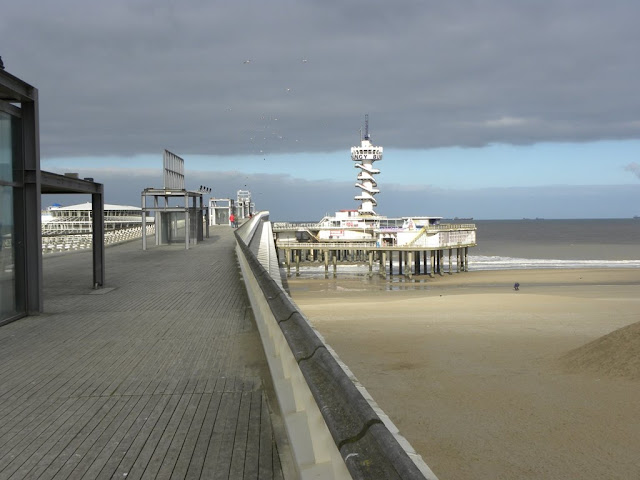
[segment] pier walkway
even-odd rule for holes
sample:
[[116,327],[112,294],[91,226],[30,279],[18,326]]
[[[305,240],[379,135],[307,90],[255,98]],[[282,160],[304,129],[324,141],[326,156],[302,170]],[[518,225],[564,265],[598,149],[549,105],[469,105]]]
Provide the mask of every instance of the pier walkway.
[[0,328],[0,479],[149,478],[234,478],[273,479],[288,478],[292,470],[290,457],[274,398],[268,369],[234,253],[235,241],[230,227],[213,227],[211,238],[186,251],[182,246],[156,247],[143,252],[139,241],[106,249],[106,284],[103,290],[91,290],[91,252],[79,252],[48,258],[44,260],[45,314],[27,317]]

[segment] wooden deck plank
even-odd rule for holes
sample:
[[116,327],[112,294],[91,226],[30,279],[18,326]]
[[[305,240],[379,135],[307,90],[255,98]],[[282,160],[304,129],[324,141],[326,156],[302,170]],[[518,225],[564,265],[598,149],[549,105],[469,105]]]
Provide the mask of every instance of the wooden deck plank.
[[31,471],[27,472],[29,477],[36,478],[41,478],[46,477],[45,472],[49,472],[49,478],[55,474],[61,464],[92,429],[97,424],[101,417],[99,412],[103,411],[106,403],[109,399],[106,397],[93,397],[94,401],[89,410],[76,423],[73,428],[68,430],[56,443],[38,463]]
[[201,400],[201,396],[195,395],[187,394],[190,398],[188,405],[173,435],[168,449],[165,455],[164,460],[157,474],[158,478],[170,478],[184,445],[186,437],[193,422]]
[[217,418],[222,396],[220,393],[204,394],[211,397],[200,429],[197,441],[193,447],[191,460],[184,478],[193,479],[200,478],[212,435],[215,422]]
[[143,252],[138,245],[128,244],[106,249],[109,291],[97,296],[90,286],[90,251],[45,259],[45,313],[37,317],[28,317],[0,328],[0,474],[0,478],[40,478],[44,480],[75,478],[223,478],[231,473],[239,478],[272,478],[282,474],[281,464],[264,461],[277,449],[269,415],[265,415],[265,386],[271,383],[263,353],[256,354],[255,346],[260,344],[234,254],[232,230],[220,227],[212,240],[186,251],[176,247],[160,247]]
[[26,437],[12,448],[4,458],[10,457],[11,461],[6,466],[0,465],[0,471],[2,475],[9,477],[17,473],[20,476],[19,472],[28,472],[34,467],[55,443],[67,430],[73,426],[74,418],[81,417],[90,406],[91,402],[86,399],[76,399],[69,402],[69,408],[57,415],[54,421],[45,423],[46,425],[35,438],[30,435]]
[[260,438],[260,432],[262,409],[262,391],[255,391],[250,393],[251,397],[251,402],[248,421],[247,432],[247,438],[244,478],[258,479],[259,477]]
[[225,394],[229,399],[227,403],[227,408],[223,413],[223,427],[220,436],[220,441],[218,451],[216,457],[213,475],[212,479],[225,479],[230,478],[229,474],[230,472],[233,449],[241,401],[241,392],[226,392]]
[[116,435],[124,422],[126,422],[142,408],[145,399],[142,397],[123,397],[120,402],[124,406],[100,434],[85,452],[80,461],[66,478],[72,480],[83,478],[94,478],[96,474],[100,471],[104,461],[108,458],[104,451],[109,451],[113,446],[112,438]]
[[274,460],[278,459],[276,449],[275,449],[271,440],[272,436],[272,428],[265,397],[264,396],[261,400],[260,429],[259,444],[258,473],[258,478],[261,479],[269,480],[273,478],[273,470]]
[[161,434],[161,436],[141,478],[148,479],[157,478],[158,473],[164,462],[174,437],[176,431],[188,406],[192,396],[190,395],[179,395],[180,399],[165,429]]
[[99,464],[97,460],[92,466],[93,472],[90,470],[87,475],[93,478],[112,478],[115,472],[118,468],[124,457],[131,447],[138,434],[146,423],[149,417],[156,411],[156,407],[162,397],[156,396],[146,396],[147,401],[132,422],[121,426],[121,434],[117,437],[114,435],[109,443],[113,449],[101,452],[101,456],[106,454],[106,459],[97,475],[92,474],[97,470]]
[[245,465],[247,458],[247,441],[248,431],[251,409],[251,392],[242,392],[236,423],[235,433],[233,443],[229,473],[229,478],[244,478]]
[[101,397],[97,397],[100,407],[93,416],[54,459],[45,468],[38,478],[41,480],[49,480],[58,474],[61,469],[65,467],[69,459],[79,456],[78,450],[90,436],[95,429],[109,412],[112,410],[118,401],[118,398]]
[[171,478],[182,479],[185,477],[192,459],[196,443],[197,443],[212,396],[210,395],[194,395],[200,398],[200,402],[188,430],[186,434],[176,462],[172,471]]
[[150,462],[175,411],[182,397],[178,395],[161,397],[165,398],[169,398],[159,416],[151,428],[146,425],[146,438],[140,439],[144,443],[139,453],[131,452],[135,458],[128,459],[132,463],[127,476],[127,480],[134,479],[136,480],[142,478]]

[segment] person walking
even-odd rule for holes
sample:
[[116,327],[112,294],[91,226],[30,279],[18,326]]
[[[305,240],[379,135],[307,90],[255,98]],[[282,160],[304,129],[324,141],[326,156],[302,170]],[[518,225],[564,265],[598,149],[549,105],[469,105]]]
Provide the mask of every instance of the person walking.
[[232,227],[234,228],[236,227],[235,218],[234,214],[232,212],[229,217],[229,220]]

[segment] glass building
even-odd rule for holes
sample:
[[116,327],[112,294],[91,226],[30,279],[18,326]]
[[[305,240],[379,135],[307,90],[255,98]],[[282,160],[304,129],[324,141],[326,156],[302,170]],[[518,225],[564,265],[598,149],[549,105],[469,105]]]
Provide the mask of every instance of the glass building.
[[[28,206],[39,213],[40,197],[38,178],[33,172],[39,171],[38,119],[37,90],[1,69],[0,72],[0,233],[1,237],[0,250],[0,325],[31,312],[40,312],[42,306],[39,291],[41,287],[41,259],[38,255],[33,260],[34,271],[28,272],[27,253],[29,249],[39,248],[39,218],[35,215],[27,215]],[[31,272],[34,276],[28,283]]]
[[0,310],[0,326],[25,315],[38,314],[43,311],[42,239],[41,230],[41,193],[55,193],[90,194],[92,198],[93,288],[101,288],[104,283],[104,186],[89,179],[78,179],[40,170],[38,95],[38,90],[0,68]]

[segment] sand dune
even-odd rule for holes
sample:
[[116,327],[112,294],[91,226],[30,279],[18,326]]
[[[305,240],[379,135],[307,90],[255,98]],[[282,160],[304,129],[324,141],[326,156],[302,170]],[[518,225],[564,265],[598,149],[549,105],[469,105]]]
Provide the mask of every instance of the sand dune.
[[[409,283],[377,279],[291,280],[292,297],[441,479],[517,479],[640,478],[640,382],[638,378],[640,343],[640,271],[632,269],[606,270],[560,270],[472,272]],[[517,293],[512,287],[515,280],[522,285]]]
[[561,358],[561,362],[569,372],[587,372],[614,377],[620,377],[635,380],[640,380],[640,321],[610,333],[570,352]]

